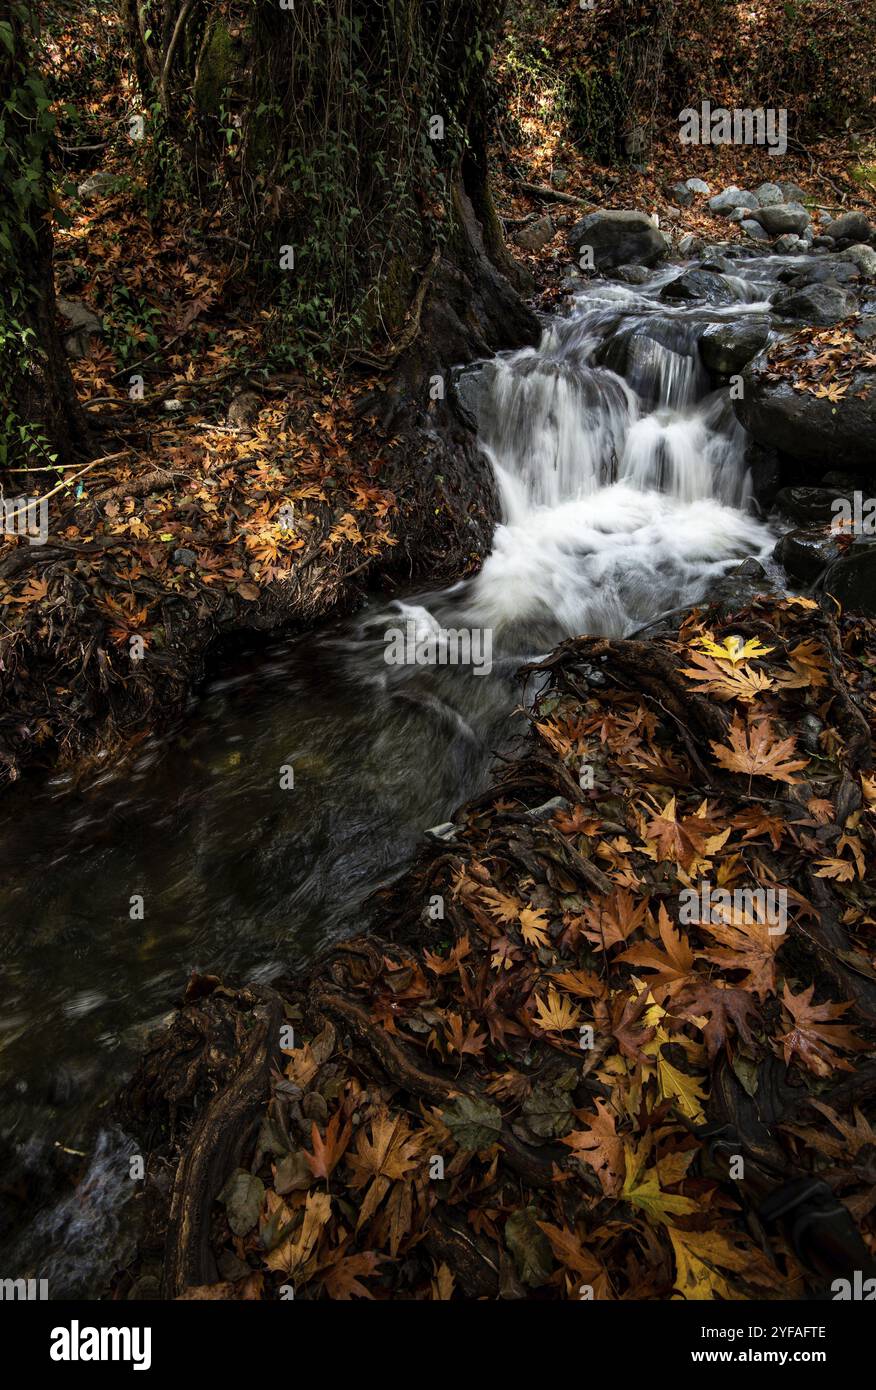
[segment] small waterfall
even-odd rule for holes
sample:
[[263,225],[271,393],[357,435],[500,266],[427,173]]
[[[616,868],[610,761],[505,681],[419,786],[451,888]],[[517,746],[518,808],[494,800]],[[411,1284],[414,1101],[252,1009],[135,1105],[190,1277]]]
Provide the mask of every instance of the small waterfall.
[[734,415],[727,390],[714,390],[698,353],[698,339],[705,326],[717,319],[763,312],[763,286],[739,276],[719,276],[736,308],[668,303],[659,297],[667,282],[663,271],[645,289],[594,283],[578,299],[570,316],[547,327],[539,348],[507,354],[465,374],[464,397],[476,415],[482,444],[495,469],[505,516],[495,535],[493,552],[468,590],[467,619],[503,630],[535,622],[541,634],[623,633],[670,607],[701,597],[712,580],[748,554],[767,558],[773,535],[749,513],[750,483],[745,463],[745,435]]

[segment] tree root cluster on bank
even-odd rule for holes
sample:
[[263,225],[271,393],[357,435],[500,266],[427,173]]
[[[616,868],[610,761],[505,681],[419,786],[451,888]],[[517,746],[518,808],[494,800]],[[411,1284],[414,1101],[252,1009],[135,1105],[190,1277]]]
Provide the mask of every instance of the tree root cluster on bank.
[[211,977],[196,977],[170,1028],[152,1043],[122,1100],[123,1121],[142,1135],[149,1152],[140,1263],[117,1278],[116,1296],[255,1299],[324,1298],[744,1299],[828,1295],[833,1279],[873,1273],[876,1248],[876,971],[874,967],[874,623],[822,613],[811,600],[768,597],[729,619],[717,609],[691,613],[677,633],[651,640],[576,638],[527,672],[529,735],[488,792],[458,811],[452,839],[428,843],[411,869],[375,902],[375,933],[337,946],[306,977],[235,992]]

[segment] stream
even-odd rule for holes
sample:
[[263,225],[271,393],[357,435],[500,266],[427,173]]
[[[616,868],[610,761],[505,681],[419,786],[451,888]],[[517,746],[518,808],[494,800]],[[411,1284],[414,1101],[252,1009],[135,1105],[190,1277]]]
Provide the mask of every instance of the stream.
[[[363,901],[405,867],[420,837],[485,784],[494,753],[513,740],[521,663],[546,653],[568,634],[625,634],[706,593],[712,584],[750,555],[767,565],[776,537],[751,506],[742,432],[725,389],[713,390],[696,345],[706,324],[767,316],[777,274],[792,258],[752,256],[723,264],[721,304],[668,302],[660,295],[680,266],[655,270],[641,286],[598,280],[583,284],[568,313],[547,323],[541,344],[464,370],[456,386],[496,473],[505,516],[479,575],[442,591],[413,593],[391,603],[377,596],[356,615],[308,635],[281,640],[208,683],[182,737],[144,744],[135,766],[95,777],[86,791],[62,777],[12,790],[1,807],[3,952],[0,970],[0,1277],[48,1277],[51,1297],[98,1297],[129,1243],[130,1141],[108,1119],[111,1097],[129,1071],[148,1030],[176,1003],[191,969],[265,982],[306,963],[327,941],[365,925]],[[451,664],[454,631],[476,634],[479,663]],[[387,662],[392,630],[405,635],[406,663]]]

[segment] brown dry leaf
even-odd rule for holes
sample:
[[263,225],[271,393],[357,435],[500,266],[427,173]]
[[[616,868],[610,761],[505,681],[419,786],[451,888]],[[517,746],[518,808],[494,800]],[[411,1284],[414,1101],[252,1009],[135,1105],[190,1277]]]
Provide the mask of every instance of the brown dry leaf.
[[574,1131],[560,1141],[571,1149],[577,1158],[591,1166],[598,1177],[604,1193],[608,1196],[617,1196],[622,1189],[625,1173],[624,1146],[623,1141],[616,1133],[617,1115],[600,1098],[595,1098],[596,1116],[583,1115],[589,1127],[585,1130]]
[[[323,1229],[330,1218],[332,1200],[329,1194],[317,1191],[309,1193],[306,1198],[303,1220],[294,1239],[289,1237],[269,1251],[265,1258],[265,1263],[269,1269],[280,1272],[289,1277],[293,1277],[304,1268],[314,1251]],[[293,1213],[281,1197],[269,1189],[266,1194],[266,1217],[281,1229],[294,1221]],[[266,1223],[262,1221],[263,1232]]]
[[645,839],[655,841],[658,858],[676,863],[688,872],[694,862],[708,852],[708,841],[718,828],[708,817],[688,816],[678,821],[676,809],[676,798],[672,796],[659,815],[651,818],[645,829]]
[[777,1040],[782,1043],[785,1061],[788,1065],[795,1057],[817,1076],[828,1076],[834,1069],[853,1070],[850,1063],[836,1054],[836,1047],[850,1052],[864,1049],[866,1045],[850,1028],[834,1022],[851,1007],[851,1001],[840,1004],[827,1003],[816,1005],[812,1004],[814,984],[795,997],[786,984],[781,1002],[793,1018],[793,1027]]
[[793,784],[801,780],[791,775],[808,765],[809,759],[792,758],[796,750],[796,739],[792,737],[780,739],[776,736],[769,718],[764,716],[753,720],[746,726],[737,714],[732,721],[728,746],[709,741],[717,762],[729,771],[769,777],[773,780]]
[[635,944],[615,958],[656,973],[648,982],[652,991],[662,999],[672,994],[689,979],[694,969],[694,958],[686,937],[674,930],[664,905],[661,901],[658,912],[659,935],[664,949],[662,954],[655,943],[648,942]]

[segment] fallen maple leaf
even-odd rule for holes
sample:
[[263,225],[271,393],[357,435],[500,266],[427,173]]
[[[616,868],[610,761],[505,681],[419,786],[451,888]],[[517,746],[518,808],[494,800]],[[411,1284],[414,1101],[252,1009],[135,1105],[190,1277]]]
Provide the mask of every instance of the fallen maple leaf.
[[765,716],[753,720],[746,726],[737,714],[732,723],[729,738],[729,746],[710,741],[717,762],[729,771],[767,776],[776,781],[795,783],[801,780],[791,775],[808,765],[809,760],[791,757],[796,751],[796,740],[792,736],[780,740],[775,734],[769,718]]

